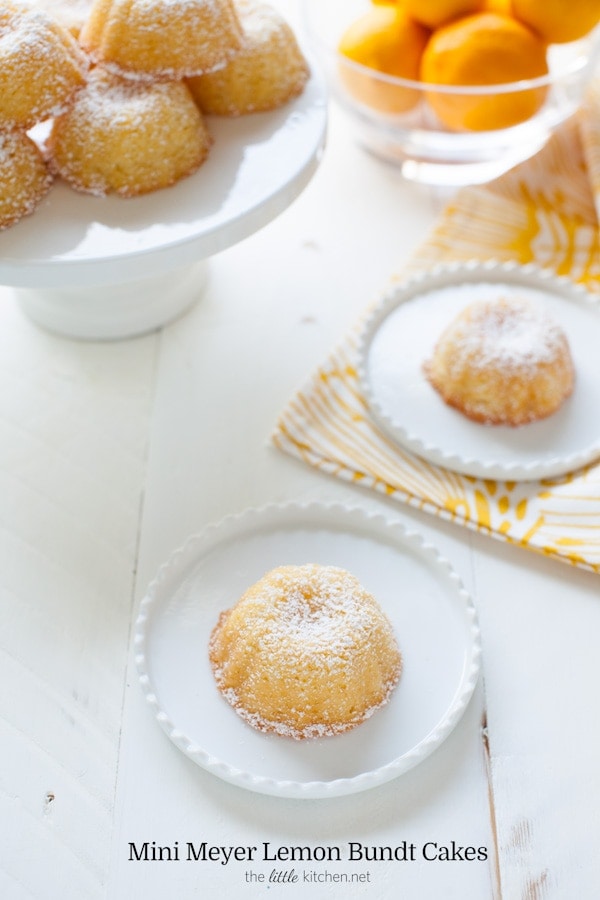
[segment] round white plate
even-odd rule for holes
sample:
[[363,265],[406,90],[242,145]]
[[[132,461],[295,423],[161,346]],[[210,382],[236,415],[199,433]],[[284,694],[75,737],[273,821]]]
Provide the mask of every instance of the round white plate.
[[[359,376],[373,419],[399,444],[431,462],[471,476],[507,480],[530,480],[560,475],[575,470],[600,456],[600,418],[593,412],[600,408],[600,380],[598,376],[598,348],[600,344],[600,299],[573,283],[530,265],[472,262],[438,267],[393,289],[383,297],[367,320],[359,342]],[[520,427],[490,426],[472,422],[458,411],[448,406],[428,382],[422,369],[443,330],[466,305],[480,299],[498,296],[499,288],[504,296],[519,295],[541,302],[567,334],[576,372],[574,393],[555,414],[547,419]]]
[[180,267],[189,266],[240,241],[275,218],[300,194],[317,168],[325,141],[327,115],[325,87],[314,72],[300,96],[274,112],[247,115],[236,119],[206,117],[214,141],[208,159],[195,174],[166,189],[133,199],[91,197],[78,193],[57,180],[48,196],[33,214],[0,234],[0,284],[30,288],[59,288],[114,284],[161,275]]
[[[459,721],[473,692],[479,673],[480,645],[475,609],[455,572],[433,547],[394,520],[343,506],[311,503],[268,506],[229,517],[192,538],[162,567],[143,600],[135,628],[135,654],[142,687],[158,721],[171,740],[197,764],[226,781],[257,792],[285,797],[308,798],[330,797],[362,791],[395,778],[419,763],[438,747]],[[221,611],[230,608],[244,591],[267,571],[281,564],[303,564],[309,562],[339,566],[350,570],[375,595],[393,623],[404,661],[403,675],[389,703],[358,728],[341,736],[302,741],[257,732],[241,719],[217,691],[208,659],[208,639]]]

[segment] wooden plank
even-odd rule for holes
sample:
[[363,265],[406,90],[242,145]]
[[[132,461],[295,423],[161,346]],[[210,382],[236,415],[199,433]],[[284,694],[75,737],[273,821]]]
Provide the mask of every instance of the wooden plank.
[[128,641],[141,501],[145,474],[147,426],[152,401],[155,337],[122,344],[78,344],[42,333],[22,317],[9,290],[2,290],[0,308],[0,600],[3,626],[0,635],[0,742],[3,751],[0,775],[0,820],[1,824],[0,893],[4,897],[102,898],[110,843],[124,673]]
[[597,714],[600,661],[595,648],[600,625],[597,576],[481,538],[476,544],[475,592],[478,596],[483,636],[489,738],[494,807],[499,849],[501,885],[504,897],[528,900],[561,900],[566,897],[592,897],[600,883],[600,861],[597,850],[600,839],[600,814],[597,806],[600,795],[600,724]]

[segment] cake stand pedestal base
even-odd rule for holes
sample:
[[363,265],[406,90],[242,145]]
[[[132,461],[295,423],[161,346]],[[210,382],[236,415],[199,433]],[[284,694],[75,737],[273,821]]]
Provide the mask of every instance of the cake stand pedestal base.
[[66,337],[85,340],[111,340],[135,337],[155,330],[177,318],[185,312],[200,298],[206,282],[208,265],[207,260],[200,260],[189,266],[160,275],[117,284],[55,288],[16,288],[15,293],[21,309],[33,322],[47,330]]

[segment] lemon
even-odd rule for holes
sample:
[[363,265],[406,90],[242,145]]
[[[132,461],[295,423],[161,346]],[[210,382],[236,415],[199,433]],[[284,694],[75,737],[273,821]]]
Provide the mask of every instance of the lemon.
[[[483,12],[459,19],[438,29],[433,33],[423,54],[420,72],[422,80],[429,85],[435,84],[451,86],[491,86],[538,78],[547,74],[546,44],[538,35],[526,26],[510,17],[494,12]],[[506,128],[524,121],[532,116],[544,101],[548,89],[544,86],[504,92],[475,94],[437,92],[428,88],[427,99],[439,118],[448,128],[459,131],[479,131]]]
[[485,11],[495,11],[509,16],[512,14],[511,5],[511,0],[484,0],[483,9]]
[[512,0],[512,15],[536,31],[549,43],[560,43],[569,42],[581,38],[590,32],[600,21],[600,0]]
[[[376,73],[412,80],[418,80],[421,58],[429,37],[429,31],[410,17],[401,5],[390,3],[376,4],[347,28],[338,45],[339,53],[352,62],[357,63]],[[341,64],[340,75],[347,89],[355,99],[375,109],[388,113],[400,113],[410,109],[419,101],[420,93],[417,89],[398,85],[350,65]]]
[[403,0],[405,8],[410,16],[428,27],[434,29],[452,20],[482,10],[485,0]]

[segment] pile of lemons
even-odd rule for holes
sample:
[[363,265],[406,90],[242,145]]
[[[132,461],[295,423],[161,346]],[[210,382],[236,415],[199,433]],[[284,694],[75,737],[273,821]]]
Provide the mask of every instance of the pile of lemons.
[[[425,83],[427,100],[445,127],[456,131],[481,131],[510,127],[531,118],[544,102],[547,90],[545,84],[514,90],[500,89],[496,92],[451,92],[450,87],[503,85],[540,78],[548,74],[547,50],[549,45],[574,41],[586,36],[600,21],[600,0],[382,0],[372,0],[371,8],[347,28],[339,43],[339,52],[350,60],[381,74],[371,79],[359,67],[343,66],[343,77],[348,89],[357,100],[381,112],[392,114],[407,112],[420,101],[423,92],[393,82],[397,78]],[[440,90],[430,89],[431,85],[447,86]]]

